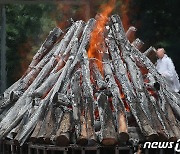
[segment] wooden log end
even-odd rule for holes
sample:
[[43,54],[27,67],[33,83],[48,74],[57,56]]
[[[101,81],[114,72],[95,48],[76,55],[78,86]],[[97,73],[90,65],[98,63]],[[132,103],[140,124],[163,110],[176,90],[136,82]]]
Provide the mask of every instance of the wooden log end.
[[111,145],[115,145],[117,142],[118,141],[114,138],[105,138],[102,140],[102,144],[105,145],[110,146]]
[[82,145],[80,146],[84,146],[88,144],[88,140],[89,139],[85,138],[81,137],[83,138],[77,139],[77,144]]
[[121,142],[125,142],[129,140],[129,134],[126,132],[121,132],[119,135],[119,139]]
[[68,146],[70,142],[68,137],[67,136],[67,135],[62,134],[56,137],[56,145],[61,146]]

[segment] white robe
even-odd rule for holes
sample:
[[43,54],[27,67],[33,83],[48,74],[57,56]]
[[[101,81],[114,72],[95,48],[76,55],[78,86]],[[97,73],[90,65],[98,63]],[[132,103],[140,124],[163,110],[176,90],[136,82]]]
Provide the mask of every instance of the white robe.
[[180,91],[180,85],[179,78],[176,72],[175,67],[171,59],[172,58],[170,58],[165,54],[163,58],[162,59],[158,59],[157,61],[156,68],[159,73],[163,76],[164,76],[167,81],[168,85],[168,86],[170,89],[171,90],[175,92],[176,92]]

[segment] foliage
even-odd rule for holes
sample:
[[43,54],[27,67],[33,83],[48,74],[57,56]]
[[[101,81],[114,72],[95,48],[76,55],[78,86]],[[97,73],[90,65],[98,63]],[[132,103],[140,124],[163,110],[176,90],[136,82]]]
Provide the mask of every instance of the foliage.
[[7,47],[7,71],[8,85],[10,85],[23,75],[23,73],[26,69],[32,58],[33,53],[37,52],[37,50],[40,46],[42,42],[45,37],[54,26],[55,28],[55,22],[51,19],[50,14],[55,6],[51,5],[52,6],[40,4],[30,5],[11,4],[6,6],[7,25],[6,29],[7,33],[7,39],[6,43]]

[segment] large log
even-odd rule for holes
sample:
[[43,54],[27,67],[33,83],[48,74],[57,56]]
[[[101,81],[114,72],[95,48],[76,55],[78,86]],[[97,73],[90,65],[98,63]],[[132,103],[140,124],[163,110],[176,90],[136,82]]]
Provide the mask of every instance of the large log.
[[95,131],[93,125],[94,127],[94,120],[93,109],[93,105],[95,105],[95,102],[93,94],[93,90],[90,78],[90,73],[89,60],[87,54],[88,53],[84,51],[83,54],[83,58],[80,65],[81,65],[82,71],[82,84],[83,94],[83,98],[85,102],[85,115],[87,122],[87,131],[88,139],[91,144],[95,143],[97,139],[96,138]]
[[170,124],[171,128],[176,136],[178,140],[180,137],[180,131],[179,126],[177,122],[176,118],[171,107],[169,103],[166,103],[165,106],[165,112],[166,110],[165,115]]
[[120,141],[124,142],[128,141],[129,137],[128,132],[128,125],[127,118],[125,112],[125,107],[123,102],[120,96],[120,92],[117,84],[116,83],[115,78],[114,80],[114,75],[111,69],[110,61],[107,59],[109,59],[107,54],[105,59],[104,57],[104,69],[105,79],[107,83],[108,87],[112,94],[112,102],[115,109],[116,115],[117,128],[118,136]]
[[43,97],[43,95],[47,94],[51,88],[55,85],[59,77],[62,72],[63,69],[59,70],[59,71],[55,73],[51,73],[47,79],[46,78],[45,82],[43,82],[41,86],[35,90],[32,94],[33,97],[41,97],[39,98]]
[[45,127],[44,140],[46,144],[53,144],[51,143],[55,144],[55,136],[60,123],[62,119],[63,114],[62,107],[61,109],[58,105],[56,108],[53,104],[52,110],[51,108],[50,112],[46,118],[45,124],[46,123]]
[[140,127],[128,127],[129,136],[130,136],[129,142],[133,143],[131,144],[135,146],[136,146],[140,143],[144,142],[145,140],[145,139],[140,129],[138,128]]
[[[41,122],[40,125],[41,123],[40,127],[39,131],[38,131],[36,136],[34,136],[34,138],[37,144],[38,143],[44,144],[45,142],[45,138],[44,137],[46,133],[46,126],[47,120],[50,115],[48,114],[50,114],[49,110],[50,111],[52,106],[53,105],[49,104],[48,105],[45,111],[44,112],[42,120],[41,117],[39,118],[38,123],[40,119]],[[34,129],[32,134],[31,136],[32,138],[33,133],[37,130]]]
[[138,38],[136,40],[132,42],[132,45],[136,48],[141,51],[143,47],[144,43],[143,41]]
[[37,137],[42,125],[44,119],[44,115],[42,114],[39,118],[39,119],[36,125],[34,130],[33,131],[33,132],[30,137],[30,141],[34,143],[37,141]]
[[102,92],[101,92],[98,97],[98,99],[97,97],[98,105],[100,116],[101,125],[100,136],[100,142],[104,145],[113,145],[117,143],[117,136],[113,122],[113,117],[111,109],[108,101],[108,97]]
[[82,99],[82,92],[80,80],[81,75],[81,71],[79,70],[77,70],[73,76],[71,82],[71,86],[72,92],[71,97],[72,101],[73,119],[74,122],[73,123],[75,130],[75,136],[77,144],[84,145],[88,144],[88,139],[86,127],[86,121],[84,115],[84,109],[85,111],[84,105]]
[[164,123],[162,116],[159,111],[156,100],[153,96],[149,96],[149,101],[150,101],[149,105],[149,109],[151,114],[151,118],[153,122],[153,126],[156,131],[157,131],[158,135],[158,140],[162,141],[166,141],[169,137],[170,135],[169,131],[166,126],[165,124],[166,120]]
[[107,83],[105,82],[103,77],[102,74],[101,74],[99,69],[98,69],[97,65],[94,60],[90,59],[90,70],[95,83],[98,89],[105,89],[107,87]]
[[72,119],[72,115],[71,111],[65,111],[64,113],[58,129],[56,133],[55,139],[56,143],[56,145],[63,146],[68,146],[70,142],[70,133],[72,130],[72,125],[71,127]]

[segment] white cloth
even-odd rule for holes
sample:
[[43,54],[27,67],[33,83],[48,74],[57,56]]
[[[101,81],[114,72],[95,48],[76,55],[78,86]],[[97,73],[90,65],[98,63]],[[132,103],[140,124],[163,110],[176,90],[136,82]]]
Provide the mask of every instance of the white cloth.
[[157,61],[156,68],[159,73],[163,76],[164,76],[167,81],[169,87],[172,91],[176,92],[180,91],[180,85],[179,78],[176,72],[175,67],[171,59],[172,58],[169,58],[165,53],[164,56],[162,59],[158,59]]

